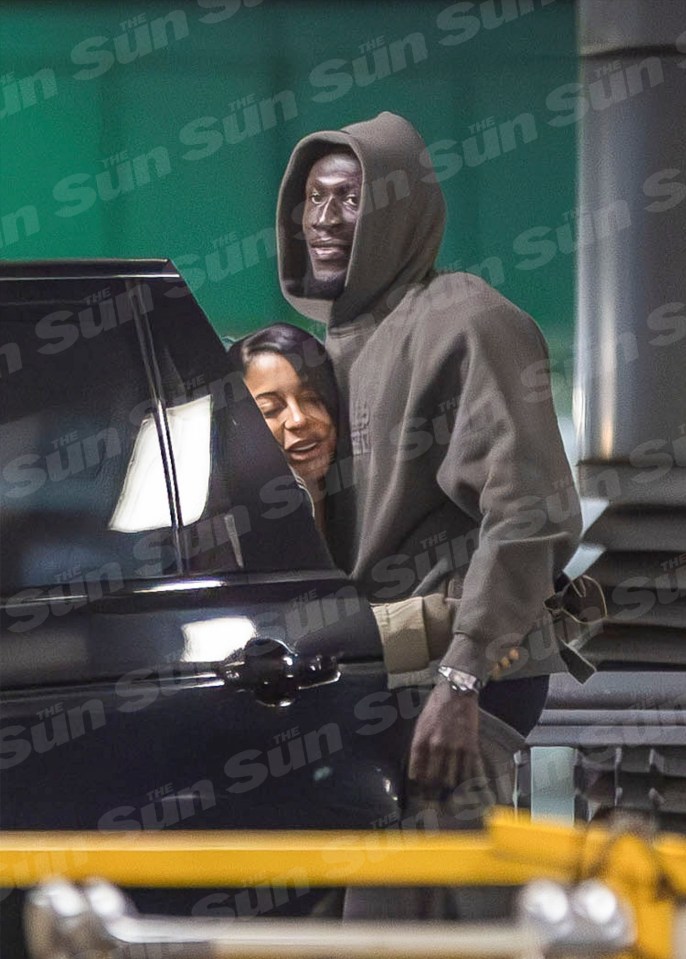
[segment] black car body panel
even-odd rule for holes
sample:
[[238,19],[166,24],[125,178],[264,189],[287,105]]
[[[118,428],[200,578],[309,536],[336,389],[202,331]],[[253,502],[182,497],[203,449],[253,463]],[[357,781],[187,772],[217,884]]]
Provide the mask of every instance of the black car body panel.
[[399,818],[403,758],[418,706],[415,690],[388,691],[378,632],[368,603],[334,564],[315,527],[309,504],[241,379],[227,364],[225,349],[170,261],[56,261],[0,264],[0,563],[0,704],[0,827],[4,829],[363,828]]
[[[411,720],[417,709],[410,690],[388,693],[368,607],[346,580],[311,580],[306,597],[299,582],[283,583],[272,573],[258,585],[199,585],[195,588],[112,596],[50,615],[31,630],[12,634],[12,620],[2,636],[3,724],[0,735],[3,828],[87,829],[166,828],[184,823],[191,828],[270,828],[365,827],[398,811],[398,719]],[[335,660],[337,670],[289,685],[279,658],[269,659],[274,650],[310,667]],[[230,669],[253,649],[261,669],[257,680]],[[43,607],[23,604],[21,626],[43,618]],[[195,789],[199,796],[183,804],[181,793]],[[167,799],[150,799],[165,788]]]

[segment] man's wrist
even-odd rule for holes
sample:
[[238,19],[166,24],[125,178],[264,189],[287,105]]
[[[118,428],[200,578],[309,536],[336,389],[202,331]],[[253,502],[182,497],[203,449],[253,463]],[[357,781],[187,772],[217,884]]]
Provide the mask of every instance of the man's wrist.
[[484,686],[483,682],[477,677],[465,671],[446,666],[439,666],[438,671],[439,675],[447,681],[453,690],[460,693],[471,693],[478,694]]

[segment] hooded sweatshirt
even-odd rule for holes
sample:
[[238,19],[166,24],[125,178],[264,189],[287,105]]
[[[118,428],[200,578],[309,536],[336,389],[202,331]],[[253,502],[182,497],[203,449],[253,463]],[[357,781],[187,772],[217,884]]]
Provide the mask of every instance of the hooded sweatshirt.
[[[326,324],[326,345],[334,365],[343,408],[349,411],[349,432],[342,431],[339,467],[330,486],[328,533],[334,558],[360,584],[372,602],[384,603],[441,592],[453,599],[452,641],[442,663],[485,679],[506,650],[522,641],[546,615],[543,602],[554,592],[554,580],[574,552],[580,532],[579,503],[559,433],[551,395],[546,344],[535,322],[481,279],[467,273],[436,273],[434,264],[444,230],[445,201],[424,142],[409,121],[384,112],[371,120],[307,136],[295,147],[281,186],[277,216],[280,283],[285,297],[302,315]],[[362,194],[344,290],[334,301],[306,296],[308,257],[301,224],[307,174],[315,160],[342,145],[352,150],[362,167]],[[550,649],[529,655],[526,671],[511,671],[511,676],[544,674],[565,665],[550,662]]]

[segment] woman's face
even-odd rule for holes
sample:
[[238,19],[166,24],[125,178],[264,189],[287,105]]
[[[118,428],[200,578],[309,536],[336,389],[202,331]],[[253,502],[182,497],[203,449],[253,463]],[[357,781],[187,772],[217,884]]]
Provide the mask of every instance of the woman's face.
[[319,394],[299,377],[292,365],[281,355],[270,352],[260,352],[251,359],[244,375],[246,385],[257,403],[273,435],[284,450],[290,466],[307,482],[316,482],[324,478],[334,455],[336,443],[336,427]]

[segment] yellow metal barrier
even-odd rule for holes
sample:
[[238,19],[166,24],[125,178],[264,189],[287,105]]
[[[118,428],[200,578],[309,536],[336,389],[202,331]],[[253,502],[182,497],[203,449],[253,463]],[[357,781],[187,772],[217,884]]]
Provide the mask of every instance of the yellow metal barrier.
[[607,883],[633,908],[638,928],[637,950],[647,959],[671,959],[671,937],[677,899],[686,895],[686,840],[664,834],[651,843],[633,833],[614,834],[601,827],[568,827],[541,820],[533,821],[508,809],[493,812],[483,833],[433,833],[386,831],[358,832],[227,832],[47,833],[4,833],[0,838],[0,886],[31,886],[54,874],[78,882],[96,875],[118,885],[189,886],[280,884],[284,885],[519,884],[541,876],[570,882],[593,875]]

